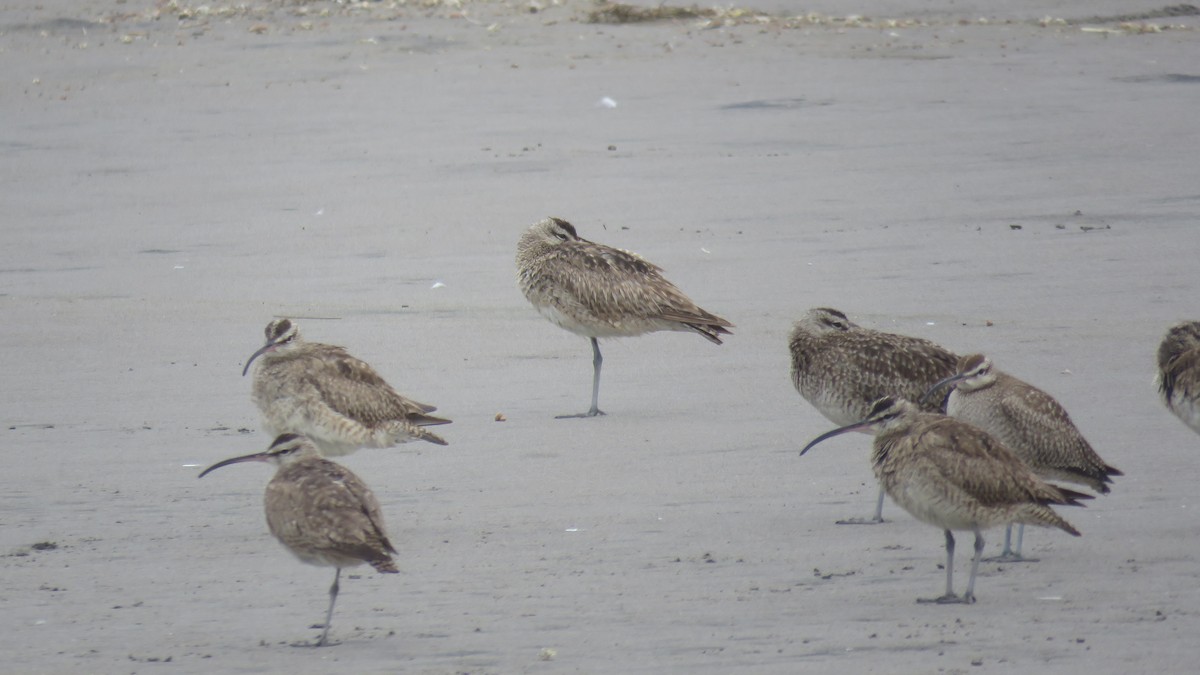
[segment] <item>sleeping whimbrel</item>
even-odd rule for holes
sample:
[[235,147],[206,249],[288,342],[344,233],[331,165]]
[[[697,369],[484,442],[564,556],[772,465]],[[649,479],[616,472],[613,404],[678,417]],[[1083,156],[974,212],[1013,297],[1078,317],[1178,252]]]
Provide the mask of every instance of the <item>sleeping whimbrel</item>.
[[[791,369],[793,382],[798,392],[822,414],[835,424],[845,425],[865,418],[875,400],[890,395],[916,401],[934,383],[955,373],[956,355],[927,340],[864,328],[851,321],[839,310],[828,308],[815,308],[809,310],[794,326],[790,337]],[[869,524],[882,522],[884,491],[881,487],[872,519],[853,518],[837,522],[843,524]],[[937,400],[924,407],[930,411],[940,411],[944,401]]]
[[1192,430],[1200,434],[1200,321],[1187,321],[1172,327],[1165,336],[1158,349],[1158,372],[1157,379],[1160,393],[1167,407]]
[[730,334],[731,323],[699,307],[661,274],[661,268],[628,251],[617,249],[580,238],[571,224],[559,218],[546,218],[532,225],[519,240],[516,259],[519,285],[526,297],[541,314],[559,327],[590,339],[593,353],[593,382],[591,408],[585,413],[558,417],[589,417],[605,414],[597,407],[602,360],[597,338],[636,336],[657,331],[695,332],[716,344],[721,344],[720,334]]
[[[875,402],[865,419],[818,436],[801,451],[801,455],[822,441],[842,433],[868,428],[876,429],[872,457],[873,470],[889,496],[915,518],[944,529],[947,554],[945,595],[917,602],[974,603],[974,584],[984,544],[982,530],[1002,524],[1017,522],[1058,528],[1078,537],[1079,532],[1050,508],[1050,504],[1079,505],[1077,500],[1091,497],[1043,482],[1021,460],[985,432],[969,424],[944,415],[919,411],[916,405],[903,399],[884,397]],[[954,530],[975,532],[974,556],[966,592],[960,597],[953,592]]]
[[315,445],[309,438],[292,434],[282,434],[266,451],[221,461],[204,470],[199,477],[230,464],[252,461],[270,462],[279,467],[266,488],[264,501],[268,527],[273,536],[303,562],[314,565],[336,567],[335,578],[329,592],[330,598],[322,633],[315,646],[326,644],[338,591],[341,569],[367,563],[381,573],[398,573],[392,557],[396,552],[387,537],[379,504],[372,492],[355,474],[338,464],[321,458]]
[[429,415],[436,407],[410,400],[399,394],[366,363],[352,356],[341,347],[304,341],[295,323],[288,319],[275,319],[266,326],[266,344],[249,358],[243,371],[244,377],[253,362],[261,357],[253,379],[253,400],[262,412],[266,428],[271,434],[294,433],[310,437],[324,457],[344,455],[363,447],[382,448],[418,439],[445,446],[447,441],[422,427],[431,425],[448,424],[450,420]]
[[[1085,485],[1102,494],[1109,493],[1112,476],[1124,475],[1120,471],[1104,462],[1085,439],[1060,404],[1047,393],[1021,380],[995,369],[990,359],[980,353],[961,357],[955,375],[945,379],[931,387],[928,393],[932,395],[943,385],[953,385],[947,404],[947,414],[981,428],[1018,456],[1041,478]],[[1020,555],[1025,525],[1019,525],[1015,551],[1011,545],[1012,523],[1006,529],[1004,548],[997,560],[1008,562],[1027,561]]]

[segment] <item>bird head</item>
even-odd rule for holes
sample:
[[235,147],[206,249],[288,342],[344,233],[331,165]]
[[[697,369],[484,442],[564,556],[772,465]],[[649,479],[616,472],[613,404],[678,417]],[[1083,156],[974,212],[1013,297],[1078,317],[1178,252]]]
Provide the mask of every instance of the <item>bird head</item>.
[[971,354],[961,357],[958,362],[956,374],[938,381],[927,390],[920,400],[920,404],[925,404],[937,390],[945,386],[952,386],[964,391],[972,391],[992,384],[996,378],[990,359],[982,354]]
[[896,421],[917,410],[914,404],[904,399],[890,396],[885,396],[874,401],[868,414],[864,419],[822,434],[811,441],[799,453],[803,455],[822,441],[847,432],[865,430],[877,432],[890,426]]
[[315,444],[307,437],[291,433],[278,436],[267,450],[257,453],[232,458],[221,461],[205,469],[198,477],[202,478],[209,473],[219,468],[233,464],[248,462],[263,462],[281,466],[303,458],[319,456]]
[[276,353],[294,348],[302,342],[298,326],[288,318],[272,320],[265,329],[266,343],[250,356],[246,363],[243,372],[244,377],[248,371],[250,366],[255,359],[265,354]]

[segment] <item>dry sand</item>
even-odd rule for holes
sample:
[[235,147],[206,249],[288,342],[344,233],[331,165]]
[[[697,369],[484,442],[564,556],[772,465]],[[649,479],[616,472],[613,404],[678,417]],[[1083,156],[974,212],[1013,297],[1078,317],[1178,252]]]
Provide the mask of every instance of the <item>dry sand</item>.
[[[0,655],[6,672],[717,673],[1194,672],[1200,652],[1200,439],[1161,407],[1151,380],[1156,343],[1171,323],[1198,316],[1200,17],[1039,22],[1145,13],[1158,2],[815,2],[803,10],[869,17],[859,21],[791,21],[793,2],[758,4],[771,14],[618,26],[586,23],[587,2],[405,6],[251,2],[241,5],[104,0],[13,0],[0,9],[5,214],[0,236],[0,337],[4,349]],[[786,334],[801,311],[821,304],[841,308],[862,324],[926,337],[958,351],[987,351],[998,366],[1057,395],[1104,458],[1126,472],[1108,496],[1064,513],[1085,535],[1030,529],[1025,544],[1041,563],[982,567],[975,606],[922,606],[913,600],[942,590],[942,534],[888,503],[881,527],[835,526],[836,518],[869,513],[874,496],[866,436],[843,437],[800,459],[797,448],[829,426],[789,384]],[[200,466],[268,445],[240,369],[272,315],[297,316],[309,339],[348,346],[408,395],[440,405],[451,446],[364,451],[343,460],[378,492],[405,573],[344,579],[329,649],[291,647],[316,636],[332,571],[299,564],[267,534],[260,501],[270,468],[245,464],[196,480]],[[546,214],[572,219],[584,237],[641,252],[702,305],[738,324],[724,347],[681,333],[607,342],[600,420],[553,420],[587,407],[591,370],[588,344],[540,319],[515,288],[512,255],[521,230]]]

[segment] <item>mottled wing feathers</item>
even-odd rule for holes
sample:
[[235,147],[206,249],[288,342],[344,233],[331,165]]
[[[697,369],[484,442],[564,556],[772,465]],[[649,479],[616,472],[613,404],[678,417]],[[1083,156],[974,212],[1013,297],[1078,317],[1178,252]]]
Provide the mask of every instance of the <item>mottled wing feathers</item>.
[[444,424],[451,420],[426,415],[437,408],[411,400],[398,393],[366,363],[350,355],[343,348],[325,345],[321,351],[304,355],[311,363],[304,376],[304,385],[318,391],[321,400],[338,413],[369,427],[374,427],[391,420],[404,419],[418,426]]
[[995,386],[1001,387],[1008,393],[1000,399],[999,410],[1014,428],[1029,429],[1039,427],[1059,433],[1070,432],[1078,433],[1068,414],[1056,400],[1041,390],[1009,377],[999,375]]
[[548,252],[539,265],[544,274],[553,273],[553,278],[547,277],[543,282],[555,287],[560,295],[576,303],[586,312],[597,317],[628,317],[638,319],[658,319],[686,324],[716,343],[721,343],[716,334],[730,332],[724,329],[733,326],[730,322],[702,309],[663,276],[661,268],[631,252],[581,240],[561,243]]
[[389,387],[371,387],[363,383],[347,380],[335,384],[318,376],[308,376],[305,383],[320,392],[321,400],[338,413],[370,427],[374,427],[390,421],[402,419],[421,426],[447,424],[449,420],[428,415],[425,407],[400,395]]
[[631,251],[616,248],[581,239],[574,243],[568,242],[558,248],[558,254],[569,257],[573,264],[600,274],[606,275],[614,273],[624,276],[661,276],[662,268]]
[[1121,471],[1105,463],[1078,430],[1066,411],[1053,397],[1039,389],[1014,378],[1000,374],[996,386],[1007,392],[996,405],[996,412],[1004,421],[1005,426],[1014,437],[1006,441],[1022,447],[1011,449],[1019,453],[1028,453],[1036,457],[1035,471],[1046,470],[1051,477],[1082,482],[1102,493],[1109,493],[1110,475],[1123,475]]
[[[892,396],[918,402],[934,383],[955,373],[957,356],[927,340],[854,327],[843,331],[814,335],[798,330],[793,332],[791,343],[793,383],[801,394],[825,414],[830,415],[817,401],[832,397],[840,401],[840,406],[854,408],[845,412],[856,418],[863,417],[874,401],[883,396]],[[921,408],[933,412],[942,410],[948,391],[932,398]],[[834,419],[840,423],[846,420]]]
[[369,563],[382,571],[395,571],[390,558],[396,551],[387,537],[379,504],[371,491],[357,476],[333,462],[315,458],[282,467],[267,487],[265,498],[269,530],[292,551],[311,551],[326,564],[340,557]]
[[[850,343],[858,342],[853,351],[861,369],[881,379],[897,374],[912,392],[887,392],[886,395],[900,396],[914,401],[918,400],[925,392],[919,389],[927,379],[941,373],[953,374],[957,359],[955,355],[926,340],[904,336],[888,335],[886,340],[863,339],[858,341],[851,338]],[[937,376],[930,385],[945,376]]]
[[904,442],[922,446],[922,454],[931,470],[941,472],[941,481],[958,489],[985,507],[1012,505],[1031,502],[1039,504],[1067,504],[1071,502],[1058,489],[1041,481],[1010,451],[989,435],[974,427],[949,418],[943,418],[928,425],[919,432],[906,437]]

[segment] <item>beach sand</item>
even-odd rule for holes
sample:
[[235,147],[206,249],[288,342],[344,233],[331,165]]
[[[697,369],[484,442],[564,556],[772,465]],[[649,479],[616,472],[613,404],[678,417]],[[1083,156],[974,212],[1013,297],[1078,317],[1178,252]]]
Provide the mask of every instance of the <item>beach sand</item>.
[[[364,4],[18,0],[0,10],[5,218],[0,233],[0,341],[4,348],[0,652],[10,673],[782,673],[1193,672],[1200,657],[1200,439],[1165,410],[1152,383],[1156,345],[1173,322],[1198,318],[1200,16],[1158,16],[1156,2],[816,2],[803,9],[779,0],[707,17],[618,25],[587,22],[591,2]],[[981,566],[974,606],[918,606],[944,584],[942,533],[887,503],[883,526],[839,527],[835,519],[870,514],[875,494],[866,435],[844,435],[800,459],[799,447],[831,426],[790,385],[787,337],[792,322],[812,306],[834,306],[865,326],[925,337],[961,353],[985,351],[998,367],[1055,395],[1105,460],[1123,470],[1110,495],[1061,511],[1084,535],[1029,528],[1024,546],[1040,563]],[[293,647],[317,638],[333,570],[302,565],[268,535],[261,505],[269,467],[241,464],[196,480],[202,467],[270,444],[240,371],[272,316],[294,317],[309,340],[346,346],[408,396],[439,406],[449,447],[416,444],[342,457],[378,494],[403,574],[356,569],[343,580],[329,648]],[[604,342],[603,418],[554,420],[588,406],[592,361],[587,342],[544,321],[518,292],[513,259],[520,232],[548,214],[570,219],[585,238],[642,253],[701,305],[737,324],[722,347],[680,332]],[[955,579],[965,585],[970,543],[962,544]],[[1002,530],[989,531],[988,553],[998,552]]]

